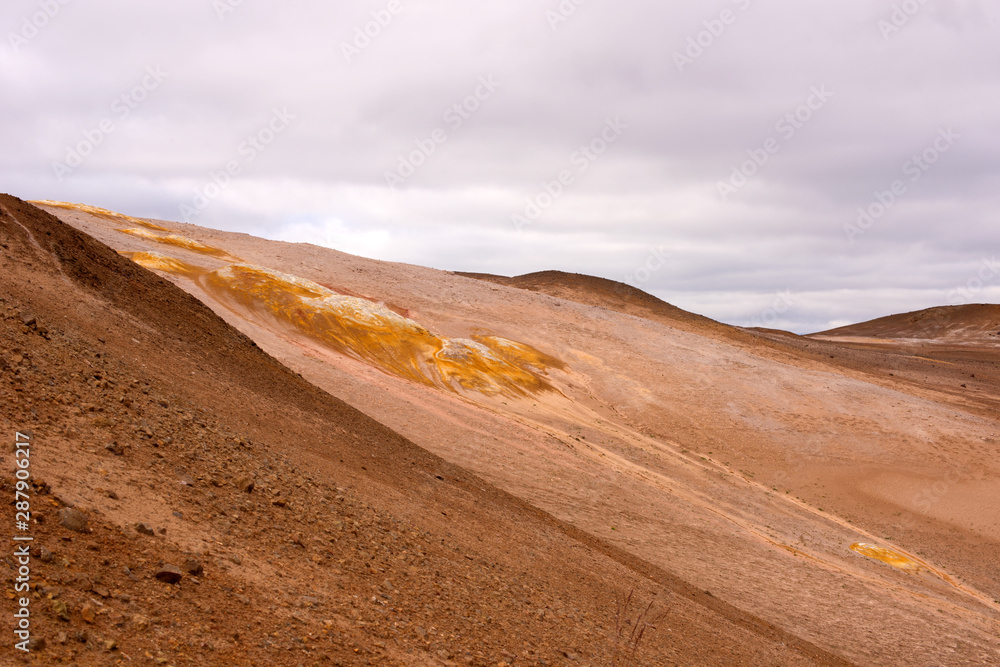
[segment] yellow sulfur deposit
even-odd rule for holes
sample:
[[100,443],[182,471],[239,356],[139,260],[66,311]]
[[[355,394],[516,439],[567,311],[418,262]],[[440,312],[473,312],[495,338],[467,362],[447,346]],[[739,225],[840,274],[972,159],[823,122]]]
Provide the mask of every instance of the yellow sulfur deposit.
[[894,550],[888,548],[876,546],[864,543],[855,543],[850,546],[850,549],[867,557],[880,561],[898,569],[910,572],[917,572],[923,568],[920,564],[906,556]]
[[161,271],[184,276],[192,276],[205,273],[204,269],[156,252],[127,252],[122,254],[138,264],[148,269]]
[[29,202],[36,205],[53,207],[79,211],[114,221],[128,221],[150,229],[161,231],[170,231],[169,229],[144,220],[105,209],[84,204],[72,203],[48,200],[37,200]]
[[543,377],[547,368],[560,365],[558,361],[526,345],[492,336],[480,336],[477,340],[444,338],[431,332],[416,322],[400,315],[381,304],[360,298],[338,294],[314,282],[257,266],[234,264],[206,274],[203,284],[217,299],[258,317],[267,317],[307,335],[342,353],[361,359],[393,374],[424,384],[456,391],[462,389],[488,394],[525,395],[552,388]]
[[225,251],[176,234],[161,235],[150,232],[143,229],[132,228],[118,230],[124,233],[159,243],[172,245],[203,254],[219,257],[228,257],[229,255]]

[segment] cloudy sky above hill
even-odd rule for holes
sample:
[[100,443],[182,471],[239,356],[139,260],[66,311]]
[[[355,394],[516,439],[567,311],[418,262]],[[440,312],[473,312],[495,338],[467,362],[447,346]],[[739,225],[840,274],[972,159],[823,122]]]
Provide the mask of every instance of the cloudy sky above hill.
[[8,0],[0,12],[0,189],[24,198],[85,202],[135,215],[177,220],[283,240],[311,242],[362,255],[447,269],[516,274],[553,268],[626,281],[686,309],[735,324],[771,326],[806,332],[922,307],[1000,300],[1000,6],[980,0],[844,0],[834,3],[757,0],[676,1],[510,0],[502,3],[390,0],[354,2],[210,0],[145,3],[105,0]]

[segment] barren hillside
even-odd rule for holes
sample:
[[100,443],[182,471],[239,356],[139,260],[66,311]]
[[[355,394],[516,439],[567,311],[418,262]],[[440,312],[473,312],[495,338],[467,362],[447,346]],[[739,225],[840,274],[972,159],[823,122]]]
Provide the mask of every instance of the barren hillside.
[[[175,664],[310,664],[327,656],[344,664],[613,664],[616,597],[629,592],[667,615],[646,637],[637,664],[805,664],[980,665],[1000,661],[1000,596],[994,564],[1000,555],[997,384],[990,347],[967,348],[967,360],[944,363],[897,346],[875,348],[730,328],[596,279],[554,273],[488,280],[360,258],[306,244],[290,244],[74,206],[44,206],[63,221],[9,196],[2,201],[5,430],[34,430],[33,470],[47,485],[33,503],[44,508],[35,533],[54,557],[36,560],[40,663],[99,664],[153,656]],[[87,513],[94,532],[75,534],[59,524],[58,508],[71,504]],[[155,578],[162,562],[182,566],[191,557],[205,568],[170,585]],[[976,384],[950,386],[964,372]]]

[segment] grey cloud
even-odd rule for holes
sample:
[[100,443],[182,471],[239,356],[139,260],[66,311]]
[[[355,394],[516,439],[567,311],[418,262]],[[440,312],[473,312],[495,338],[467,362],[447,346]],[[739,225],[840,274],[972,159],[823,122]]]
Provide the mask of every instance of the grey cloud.
[[[348,63],[343,51],[389,0],[343,5],[297,0],[279,5],[241,2],[220,19],[209,2],[185,1],[154,5],[94,0],[69,3],[15,53],[6,38],[0,52],[0,174],[7,189],[21,196],[85,201],[134,214],[171,219],[268,119],[273,109],[287,107],[298,117],[193,220],[201,224],[290,240],[317,241],[389,259],[447,268],[511,274],[553,268],[624,279],[645,262],[651,247],[670,249],[671,258],[640,286],[689,309],[738,324],[752,320],[779,293],[791,285],[798,296],[778,321],[796,331],[939,303],[999,246],[1000,91],[994,69],[1000,50],[1000,12],[994,4],[964,0],[928,2],[885,35],[896,2],[795,3],[787,0],[702,4],[645,0],[622,4],[589,0],[553,29],[548,15],[559,2],[462,3],[446,0],[407,2]],[[158,64],[171,76],[114,129],[76,171],[59,181],[51,166],[111,112],[110,105]],[[851,244],[843,229],[899,178],[909,157],[927,148],[941,127],[953,127],[962,137]],[[572,155],[617,115],[630,127],[520,233],[510,219],[572,163]],[[733,196],[722,202],[717,185],[773,137],[780,145]],[[385,176],[439,128],[448,135],[393,194]],[[494,76],[503,85],[454,129],[443,115],[473,92],[481,76]],[[818,85],[835,94],[789,137],[776,128],[778,120],[798,109]],[[0,18],[1,34],[17,33],[40,5],[34,0],[11,0]],[[692,40],[703,43],[690,64],[677,66]],[[985,285],[977,294],[996,299],[995,285]]]

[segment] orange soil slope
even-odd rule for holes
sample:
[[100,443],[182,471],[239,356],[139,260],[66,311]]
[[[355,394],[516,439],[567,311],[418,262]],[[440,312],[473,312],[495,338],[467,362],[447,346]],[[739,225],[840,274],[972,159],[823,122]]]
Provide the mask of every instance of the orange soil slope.
[[[638,293],[612,309],[615,294],[599,284],[596,294],[573,284],[569,299],[418,267],[367,260],[304,244],[277,243],[185,225],[168,225],[184,236],[221,249],[256,266],[385,306],[442,339],[511,341],[561,362],[533,367],[553,390],[519,395],[447,390],[308,335],[259,300],[225,301],[201,274],[165,271],[162,275],[199,299],[291,369],[422,446],[623,553],[677,577],[823,650],[862,664],[987,664],[998,659],[998,589],[993,564],[1000,553],[1000,476],[996,462],[998,419],[983,408],[990,400],[956,395],[884,372],[896,352],[856,350],[825,341],[745,331],[666,309]],[[63,209],[62,218],[122,252],[151,252],[151,242],[125,234],[101,218]],[[228,262],[178,248],[172,258],[210,273],[226,269]],[[910,374],[934,361],[907,359],[899,364]],[[647,315],[619,314],[624,307],[643,309]],[[371,338],[398,350],[393,337]],[[565,289],[554,276],[544,289]]]
[[[644,664],[837,665],[843,660],[700,590],[676,576],[536,509],[430,453],[300,378],[187,294],[100,243],[14,197],[0,195],[0,419],[4,434],[32,431],[32,615],[35,650],[25,657],[4,646],[2,661],[41,665],[105,665],[147,661],[180,665],[390,664],[394,665],[609,664],[615,645],[614,595],[633,587],[644,602],[656,593],[668,623],[649,637],[640,658]],[[60,524],[61,511],[71,506],[90,517],[80,533]],[[182,580],[170,585],[155,576],[162,564],[183,565]],[[14,459],[5,452],[0,462],[9,467]]]

